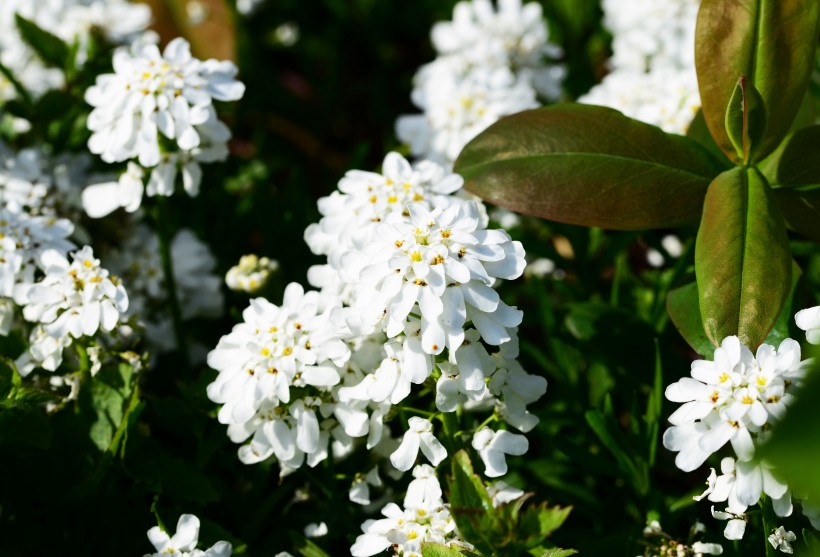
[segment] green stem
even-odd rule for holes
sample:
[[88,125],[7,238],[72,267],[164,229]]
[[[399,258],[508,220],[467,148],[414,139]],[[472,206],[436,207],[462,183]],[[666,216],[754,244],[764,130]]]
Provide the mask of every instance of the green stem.
[[443,429],[447,444],[448,451],[451,455],[455,453],[457,447],[456,436],[458,431],[459,421],[455,412],[447,412],[439,415],[439,417],[443,425]]
[[762,495],[760,503],[762,514],[763,536],[765,547],[765,553],[766,557],[777,557],[779,552],[768,542],[768,537],[777,527],[777,519],[774,512],[771,500],[766,495]]
[[186,367],[190,367],[188,346],[183,327],[181,312],[173,266],[173,261],[171,251],[171,243],[172,239],[170,215],[167,198],[163,196],[157,196],[157,216],[156,221],[160,252],[169,304],[173,322],[173,327],[178,350]]

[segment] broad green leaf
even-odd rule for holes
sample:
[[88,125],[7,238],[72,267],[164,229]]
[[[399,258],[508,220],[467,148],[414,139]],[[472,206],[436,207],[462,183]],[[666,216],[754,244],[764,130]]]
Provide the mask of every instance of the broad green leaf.
[[502,119],[474,139],[465,147],[455,165],[455,170],[465,178],[466,188],[491,203],[519,212],[567,223],[623,230],[668,227],[698,221],[707,185],[725,167],[694,140],[665,133],[656,127],[633,120],[612,109],[585,105],[558,105],[524,112]]
[[22,37],[25,41],[47,65],[59,68],[67,67],[70,48],[62,39],[43,29],[33,22],[15,13],[16,22]]
[[717,143],[730,159],[740,161],[725,126],[725,113],[739,76],[743,75],[759,91],[765,106],[768,124],[765,134],[752,155],[752,160],[759,160],[774,150],[789,130],[806,92],[813,68],[818,30],[818,0],[703,0],[699,11],[696,32],[696,64],[703,111],[708,126]]
[[820,124],[801,129],[788,136],[770,156],[760,163],[759,168],[769,181],[773,188],[787,187],[808,191],[815,188],[820,189]]
[[478,475],[474,471],[469,456],[465,451],[461,450],[455,454],[452,460],[452,477],[449,483],[450,490],[449,499],[452,514],[460,532],[466,541],[474,545],[482,554],[492,554],[493,546],[490,542],[493,532],[497,530],[497,526],[495,519],[496,511],[492,504],[492,500]]
[[715,347],[710,341],[704,330],[699,303],[697,284],[694,282],[670,291],[667,297],[667,310],[674,325],[684,339],[697,353],[707,359],[711,359],[714,353]]
[[752,83],[748,82],[747,78],[742,74],[738,80],[726,110],[725,117],[725,125],[728,136],[735,149],[738,159],[744,162],[748,162],[757,146],[763,137],[767,123],[764,103],[759,93]]
[[774,196],[778,202],[788,228],[797,232],[813,240],[820,242],[820,190],[810,191],[802,191],[790,188],[778,188],[773,190]]
[[695,249],[695,263],[701,315],[705,334],[716,347],[726,336],[735,335],[753,351],[765,339],[777,320],[791,287],[791,255],[784,221],[770,187],[763,176],[755,169],[736,168],[723,173],[709,186]]
[[775,425],[770,440],[760,448],[758,456],[775,466],[797,497],[807,495],[813,501],[820,501],[820,475],[817,467],[820,460],[820,430],[817,426],[817,405],[820,400],[820,368],[815,361],[804,385],[795,395],[796,399],[781,422]]
[[516,532],[525,540],[529,539],[532,545],[540,545],[550,535],[564,523],[572,510],[572,507],[547,507],[545,502],[540,505],[530,507],[522,514],[519,525]]

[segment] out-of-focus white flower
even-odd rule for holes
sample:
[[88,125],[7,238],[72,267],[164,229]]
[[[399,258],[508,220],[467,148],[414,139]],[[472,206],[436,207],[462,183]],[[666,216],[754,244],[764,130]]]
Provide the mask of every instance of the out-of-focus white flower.
[[717,511],[712,505],[711,512],[713,517],[719,520],[726,520],[728,522],[724,530],[724,537],[729,540],[739,540],[743,538],[748,520],[748,518],[743,510],[728,508],[724,511]]
[[232,290],[237,291],[241,291],[253,294],[265,286],[271,274],[277,271],[279,267],[278,261],[264,257],[260,258],[255,255],[246,255],[241,257],[239,263],[229,269],[225,279],[228,287]]
[[[661,244],[668,255],[673,258],[677,258],[680,257],[683,251],[683,245],[677,236],[670,234],[664,236],[661,240]],[[647,262],[652,266],[657,268],[663,266],[665,262],[665,256],[653,248],[647,249]]]
[[795,321],[798,327],[806,332],[807,341],[812,344],[820,344],[820,306],[816,306],[796,312]]
[[[300,31],[299,26],[293,21],[283,23],[276,27],[273,33],[273,36],[278,43],[286,47],[290,47],[296,44],[300,37]],[[260,3],[263,0],[253,0]]]
[[503,476],[507,471],[506,455],[514,455],[519,456],[525,454],[529,447],[528,440],[522,435],[514,434],[505,430],[495,431],[488,428],[484,428],[473,435],[472,447],[478,451],[485,466],[485,474],[489,477],[496,477]]
[[108,182],[90,185],[82,191],[82,205],[89,217],[94,218],[101,218],[119,208],[123,208],[128,212],[135,212],[141,206],[144,190],[143,180],[144,170],[140,165],[129,161],[127,169],[116,182]]
[[185,7],[189,25],[194,26],[201,25],[208,17],[210,12],[208,6],[197,0],[190,0],[186,3]]
[[721,545],[714,543],[694,542],[691,547],[694,554],[693,557],[701,557],[704,555],[723,555],[723,549]]
[[415,463],[419,449],[434,466],[438,465],[447,455],[446,448],[434,437],[432,424],[429,420],[419,417],[411,417],[408,421],[409,428],[405,433],[401,444],[389,458],[395,468],[401,471],[408,471]]
[[[387,504],[381,511],[384,518],[377,520],[367,520],[362,526],[363,534],[359,535],[351,549],[351,556],[356,557],[367,557],[378,554],[392,546],[397,556],[412,557],[421,556],[421,543],[439,543],[471,550],[470,545],[460,539],[448,507],[440,498],[441,491],[440,484],[437,489],[428,490],[439,494],[437,498],[421,497],[413,497],[410,501],[406,500],[404,509],[393,503]],[[431,482],[438,483],[436,479],[425,472],[421,475]]]
[[184,514],[180,516],[175,534],[171,536],[157,526],[150,529],[147,534],[150,541],[157,551],[144,557],[163,557],[169,555],[184,557],[230,557],[232,553],[232,547],[230,543],[225,541],[220,541],[210,548],[203,550],[197,550],[200,522],[196,516],[189,514]]
[[247,16],[251,15],[265,0],[236,0],[237,11],[242,15]]
[[312,523],[307,525],[304,529],[304,535],[309,538],[316,538],[321,537],[327,535],[328,531],[328,528],[325,522],[318,523]]
[[685,403],[668,418],[673,425],[664,434],[663,441],[666,448],[679,453],[676,458],[676,466],[685,471],[691,471],[701,466],[708,456],[730,441],[739,461],[746,462],[751,460],[756,449],[753,435],[758,435],[764,426],[781,419],[793,398],[792,391],[801,381],[811,360],[801,361],[799,343],[786,338],[777,349],[763,343],[754,356],[735,336],[730,336],[715,350],[714,361],[699,360],[692,363],[691,378],[686,377],[666,388],[666,398],[671,401]]
[[790,543],[796,541],[797,537],[794,532],[788,531],[782,526],[780,526],[767,538],[769,542],[775,549],[787,554],[793,554],[793,549]]
[[525,276],[542,279],[552,274],[555,270],[555,264],[552,260],[545,258],[538,258],[530,262],[529,262],[525,270]]

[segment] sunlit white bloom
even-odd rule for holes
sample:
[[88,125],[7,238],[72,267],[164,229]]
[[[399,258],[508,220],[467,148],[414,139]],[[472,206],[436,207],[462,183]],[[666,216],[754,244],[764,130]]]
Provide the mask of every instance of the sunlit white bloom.
[[443,445],[437,440],[433,433],[433,425],[429,420],[415,416],[408,419],[409,428],[405,433],[401,444],[389,458],[395,468],[401,471],[408,471],[415,463],[419,449],[433,466],[437,465],[447,456],[447,452]]
[[787,554],[793,554],[793,549],[790,543],[797,540],[797,537],[793,531],[787,531],[783,526],[779,526],[772,534],[767,537],[768,541],[775,549]]
[[501,399],[500,411],[505,422],[525,433],[531,431],[539,422],[538,417],[528,411],[526,406],[537,401],[547,392],[547,381],[544,377],[527,373],[517,360],[519,352],[517,335],[513,334],[511,341],[502,345],[497,353],[493,354],[496,370],[488,382],[488,387],[490,392]]
[[711,512],[713,517],[719,520],[726,520],[728,522],[724,530],[724,537],[729,540],[739,540],[743,538],[748,520],[744,510],[728,508],[724,511],[716,511],[712,505]]
[[127,169],[116,182],[108,182],[90,185],[82,191],[82,201],[83,207],[88,215],[93,218],[100,218],[119,208],[123,208],[128,212],[134,212],[141,206],[144,190],[143,180],[144,170],[141,166],[133,162],[129,162]]
[[792,511],[791,496],[787,484],[779,480],[772,472],[771,468],[764,463],[737,461],[731,457],[727,457],[721,460],[721,473],[719,477],[712,468],[709,478],[707,490],[701,496],[696,496],[695,500],[699,501],[705,497],[714,502],[727,502],[729,507],[738,511],[745,511],[746,508],[759,502],[761,494],[765,493],[772,500],[776,514],[780,516],[789,516]]
[[369,294],[360,297],[355,309],[365,323],[382,323],[387,336],[392,337],[404,331],[409,314],[417,305],[421,320],[421,348],[427,354],[439,354],[447,347],[454,351],[464,340],[464,325],[469,319],[487,344],[498,345],[510,340],[509,328],[520,324],[522,313],[504,303],[492,287],[496,279],[514,279],[522,274],[525,264],[523,248],[503,231],[481,229],[476,204],[469,202],[430,210],[420,204],[410,205],[408,218],[394,212],[380,223],[372,240],[359,252],[349,252],[345,263],[349,276],[356,277]]
[[763,343],[754,356],[735,336],[730,336],[715,350],[714,361],[699,360],[692,363],[691,378],[685,377],[666,388],[666,399],[684,404],[670,416],[669,421],[674,425],[664,433],[664,447],[679,453],[676,458],[676,465],[684,471],[691,471],[703,464],[708,456],[730,441],[739,461],[751,461],[755,451],[754,435],[760,434],[764,425],[780,420],[793,398],[792,391],[800,383],[810,360],[801,361],[799,343],[786,338],[777,349]]
[[230,543],[225,541],[220,541],[210,548],[203,550],[196,549],[198,542],[200,522],[196,516],[189,514],[182,514],[179,519],[176,531],[172,537],[167,532],[156,526],[150,529],[147,534],[150,541],[157,551],[144,557],[163,557],[169,555],[184,557],[230,557],[232,553],[232,547]]
[[816,306],[796,312],[795,321],[798,327],[806,332],[807,341],[812,344],[820,344],[820,306]]
[[42,323],[45,331],[53,337],[58,338],[70,335],[74,338],[94,335],[99,328],[109,332],[116,326],[121,314],[128,309],[128,297],[124,288],[117,278],[111,277],[106,269],[101,268],[99,260],[94,258],[92,249],[87,246],[73,254],[71,263],[58,251],[46,251],[41,257],[46,277],[41,281],[33,284],[18,284],[14,290],[15,301],[24,307],[22,312],[27,321]]
[[[440,498],[441,488],[427,490],[430,493],[439,493],[439,498],[425,497],[413,497],[405,502],[403,509],[394,503],[387,504],[381,511],[384,518],[377,520],[367,520],[362,526],[363,534],[359,535],[351,549],[351,556],[356,557],[367,557],[378,554],[391,547],[399,557],[417,557],[421,555],[421,543],[430,543],[451,544],[464,549],[471,549],[470,545],[460,539],[453,519],[448,508]],[[426,478],[430,482],[438,483],[434,476],[425,472],[418,475],[414,471],[414,476]]]
[[241,257],[239,263],[231,268],[226,275],[226,284],[232,290],[250,293],[254,293],[264,287],[271,275],[278,270],[279,264],[276,260],[272,260],[266,257],[259,257],[255,255],[246,255]]
[[479,453],[485,465],[485,474],[489,477],[496,477],[503,476],[507,471],[506,455],[514,455],[519,456],[525,454],[529,448],[528,440],[522,435],[513,434],[505,430],[495,431],[488,428],[484,428],[473,435],[472,445]]

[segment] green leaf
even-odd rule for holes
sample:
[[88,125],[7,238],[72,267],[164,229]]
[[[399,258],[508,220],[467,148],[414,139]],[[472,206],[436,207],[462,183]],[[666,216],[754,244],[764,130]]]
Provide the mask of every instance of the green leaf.
[[695,115],[686,132],[686,137],[694,140],[703,147],[727,168],[733,165],[726,157],[722,150],[718,147],[707,126],[701,109],[699,109]]
[[561,526],[566,520],[572,510],[572,507],[547,507],[545,502],[540,505],[528,508],[521,516],[520,524],[517,529],[520,537],[526,540],[530,540],[531,545],[540,545],[544,540]]
[[540,555],[540,557],[567,557],[578,554],[578,551],[573,549],[564,549],[557,548],[548,550]]
[[726,110],[725,117],[725,125],[728,136],[735,149],[738,159],[746,163],[750,160],[754,150],[763,138],[767,124],[764,103],[759,93],[752,83],[748,82],[746,76],[740,75]]
[[779,475],[785,479],[794,494],[800,497],[808,496],[809,500],[820,501],[820,476],[817,472],[817,464],[820,460],[820,430],[817,426],[817,405],[820,400],[820,365],[815,361],[802,388],[795,395],[795,400],[782,421],[774,426],[770,440],[759,449],[758,456],[775,466]]
[[704,206],[703,216],[696,243],[695,263],[701,315],[706,335],[716,347],[728,336],[736,335],[753,351],[765,339],[777,320],[791,287],[791,255],[784,221],[770,187],[763,176],[755,169],[736,168],[723,173],[710,185]]
[[696,65],[703,111],[706,122],[717,143],[731,160],[741,161],[727,132],[725,124],[725,113],[739,76],[743,75],[759,92],[766,109],[768,126],[750,160],[759,160],[773,151],[789,130],[806,92],[813,69],[818,30],[818,2],[814,0],[703,0],[699,11],[696,32]]
[[108,450],[124,418],[127,418],[127,412],[129,400],[132,391],[131,380],[134,370],[128,365],[122,364],[114,368],[104,368],[94,377],[89,386],[93,405],[96,417],[90,428],[90,437],[94,444],[102,451]]
[[664,132],[653,126],[630,119],[613,109],[583,105],[558,105],[524,112],[502,119],[474,139],[465,147],[455,165],[456,172],[464,176],[466,188],[491,203],[519,212],[567,223],[623,230],[669,227],[696,221],[701,213],[703,199],[708,183],[725,167],[694,140]]
[[714,353],[715,347],[711,342],[704,331],[699,302],[697,284],[694,282],[670,291],[667,297],[667,310],[674,325],[686,342],[700,355],[710,360]]
[[423,543],[421,548],[422,550],[422,557],[481,557],[480,555],[455,546],[451,547],[437,543]]
[[465,541],[469,542],[484,554],[492,554],[494,548],[490,542],[493,538],[493,532],[499,530],[495,520],[496,511],[492,504],[492,500],[478,475],[474,471],[469,456],[463,449],[454,455],[452,462],[452,477],[449,483],[450,490],[449,499],[451,511],[457,526]]
[[313,542],[301,535],[291,531],[290,536],[296,551],[303,557],[330,557],[326,552]]
[[219,500],[219,494],[205,473],[178,458],[169,458],[162,464],[162,493],[174,501],[182,500],[202,504]]
[[[585,418],[588,424],[598,437],[602,444],[608,449],[615,459],[623,476],[638,493],[644,493],[649,489],[648,470],[643,461],[637,462],[630,457],[634,452],[623,437],[618,425],[611,415],[606,415],[598,409],[592,409],[585,412]],[[636,460],[640,458],[636,455]]]
[[69,47],[62,39],[43,29],[33,22],[25,18],[18,14],[15,14],[16,22],[21,35],[24,40],[37,54],[46,64],[58,68],[62,68],[66,67],[69,61]]
[[804,190],[811,190],[820,187],[820,124],[799,130],[788,136],[770,156],[760,163],[759,167],[774,188],[786,187]]
[[789,188],[778,188],[773,191],[788,228],[797,232],[813,240],[820,242],[820,190],[810,191],[801,191]]

